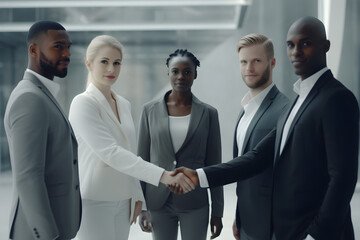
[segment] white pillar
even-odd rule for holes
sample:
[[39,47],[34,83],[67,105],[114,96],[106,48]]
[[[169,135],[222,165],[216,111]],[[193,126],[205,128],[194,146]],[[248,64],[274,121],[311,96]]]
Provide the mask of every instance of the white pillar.
[[330,50],[327,55],[327,65],[332,71],[335,77],[338,77],[342,49],[344,34],[344,30],[346,7],[346,0],[318,0],[318,16],[320,20],[322,20],[326,28],[327,36],[331,43]]

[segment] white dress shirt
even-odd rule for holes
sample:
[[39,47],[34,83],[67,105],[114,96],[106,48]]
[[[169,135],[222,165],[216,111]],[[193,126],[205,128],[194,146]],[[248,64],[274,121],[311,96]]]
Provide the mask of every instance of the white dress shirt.
[[239,122],[237,128],[237,136],[238,156],[241,156],[244,143],[245,136],[248,128],[252,120],[259,108],[266,96],[274,85],[274,83],[271,83],[271,84],[258,94],[256,96],[252,97],[250,92],[247,93],[243,98],[241,103],[243,107],[244,111],[244,113]]
[[[237,129],[237,140],[238,152],[238,156],[241,156],[242,148],[243,148],[244,140],[248,127],[259,108],[266,96],[274,85],[274,83],[272,83],[253,98],[249,91],[243,98],[241,103],[244,109],[244,114],[241,118],[238,124]],[[205,188],[210,187],[205,173],[202,168],[196,170],[198,174],[199,181],[200,187]]]
[[282,153],[288,134],[291,125],[298,111],[308,95],[315,84],[322,74],[328,70],[327,66],[309,77],[303,80],[300,79],[295,82],[294,87],[294,92],[298,94],[299,96],[287,119],[283,129],[280,148],[280,154]]
[[26,71],[32,74],[38,78],[45,87],[46,87],[56,100],[58,103],[59,101],[59,97],[60,85],[52,80],[49,79],[41,75],[30,69],[26,69]]
[[190,114],[186,116],[169,116],[169,128],[173,146],[175,154],[178,150],[179,150],[182,145],[183,144],[186,137],[190,121],[191,114]]

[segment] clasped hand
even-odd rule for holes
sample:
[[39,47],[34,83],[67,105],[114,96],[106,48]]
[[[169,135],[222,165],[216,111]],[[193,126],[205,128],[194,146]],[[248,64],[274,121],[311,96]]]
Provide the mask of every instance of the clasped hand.
[[177,194],[183,194],[195,189],[195,186],[199,185],[199,181],[198,179],[197,172],[194,170],[188,168],[182,167],[176,169],[172,172],[165,171],[160,181],[166,185],[170,190],[171,191]]
[[165,170],[160,180],[160,182],[161,182],[167,186],[172,192],[179,194],[187,193],[188,192],[194,190],[196,185],[198,185],[198,180],[196,180],[195,181],[195,179],[192,172],[195,172],[196,176],[196,179],[197,179],[197,176],[196,171],[186,168],[180,168],[176,169],[172,172],[166,171]]

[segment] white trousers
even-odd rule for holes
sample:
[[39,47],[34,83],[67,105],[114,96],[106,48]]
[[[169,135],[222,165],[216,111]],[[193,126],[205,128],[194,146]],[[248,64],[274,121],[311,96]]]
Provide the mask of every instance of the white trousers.
[[99,201],[83,199],[82,202],[82,216],[81,225],[78,233],[76,239],[79,240],[128,240],[129,233],[130,227],[130,201],[129,199],[116,202],[104,201]]

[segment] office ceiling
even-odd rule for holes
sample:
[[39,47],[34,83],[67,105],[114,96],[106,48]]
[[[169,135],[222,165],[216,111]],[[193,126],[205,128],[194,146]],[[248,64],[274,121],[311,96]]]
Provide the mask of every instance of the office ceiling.
[[167,52],[171,49],[181,47],[195,49],[198,54],[205,54],[232,34],[243,25],[247,8],[251,4],[251,0],[159,0],[155,1],[147,0],[132,0],[92,1],[80,0],[46,1],[20,0],[2,1],[0,3],[0,43],[10,45],[23,44],[26,36],[26,32],[34,21],[46,19],[54,20],[63,24],[68,31],[74,44],[86,46],[94,36],[101,34],[113,35],[125,45],[134,57],[141,58],[146,58],[148,51],[163,57],[163,51]]

